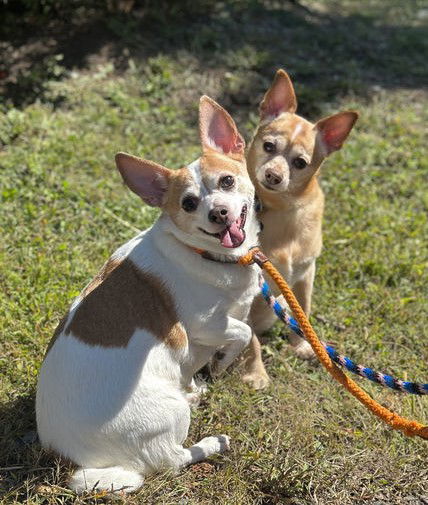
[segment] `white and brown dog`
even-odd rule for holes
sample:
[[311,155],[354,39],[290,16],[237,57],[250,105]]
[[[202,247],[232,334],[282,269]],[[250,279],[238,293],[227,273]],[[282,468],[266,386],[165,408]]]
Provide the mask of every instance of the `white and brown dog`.
[[[333,152],[341,148],[358,117],[355,111],[341,112],[312,123],[296,114],[297,102],[292,83],[286,72],[280,69],[260,105],[260,122],[248,151],[247,159],[248,169],[262,207],[260,219],[264,226],[260,236],[261,247],[288,282],[305,313],[309,316],[315,270],[315,262],[321,251],[322,241],[322,220],[324,204],[324,196],[318,181],[321,166],[325,158]],[[261,388],[267,385],[268,377],[263,364],[258,339],[254,336],[247,354],[246,370],[243,379],[254,387]],[[276,317],[260,295],[255,300],[250,317],[253,330],[259,334],[268,330],[276,321]],[[295,334],[290,334],[290,343],[301,358],[307,359],[313,356],[313,351],[308,343]],[[271,285],[273,291],[278,294],[277,286]]]
[[77,492],[94,489],[134,491],[142,485],[144,474],[166,468],[176,469],[228,449],[229,441],[225,435],[207,437],[189,448],[183,448],[190,422],[189,393],[195,372],[208,362],[219,347],[223,353],[217,361],[218,371],[225,370],[251,340],[251,329],[245,322],[258,287],[257,266],[244,268],[233,262],[257,242],[259,226],[254,214],[254,189],[246,170],[243,141],[228,113],[208,97],[202,97],[200,104],[200,131],[203,155],[187,167],[172,171],[157,164],[122,153],[116,156],[117,166],[126,184],[148,204],[162,208],[162,214],[154,225],[117,250],[90,284],[82,291],[59,326],[44,359],[38,383],[36,407],[38,432],[43,446],[53,450],[79,466],[71,478],[70,487]]

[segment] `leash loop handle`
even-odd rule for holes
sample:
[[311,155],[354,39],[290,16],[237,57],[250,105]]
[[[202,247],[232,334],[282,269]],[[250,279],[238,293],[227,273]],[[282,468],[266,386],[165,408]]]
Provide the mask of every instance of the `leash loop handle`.
[[266,270],[281,292],[287,302],[307,340],[321,363],[328,372],[340,383],[344,386],[346,390],[376,416],[389,425],[394,429],[402,432],[409,437],[418,436],[424,439],[428,439],[428,427],[416,421],[407,419],[384,407],[374,400],[337,366],[330,358],[328,354],[311,325],[306,315],[288,285],[279,272],[259,248],[255,247],[239,259],[240,265],[247,266],[255,263],[262,269]]

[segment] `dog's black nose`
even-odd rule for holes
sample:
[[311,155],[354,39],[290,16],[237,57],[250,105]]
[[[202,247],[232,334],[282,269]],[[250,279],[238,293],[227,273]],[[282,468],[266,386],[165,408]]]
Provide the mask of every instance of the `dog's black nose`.
[[215,207],[209,211],[208,218],[210,222],[220,224],[226,223],[228,216],[228,210],[226,207],[222,206],[217,206]]
[[278,184],[282,182],[283,178],[282,174],[273,169],[267,169],[265,173],[265,175],[266,179],[269,184],[274,185]]

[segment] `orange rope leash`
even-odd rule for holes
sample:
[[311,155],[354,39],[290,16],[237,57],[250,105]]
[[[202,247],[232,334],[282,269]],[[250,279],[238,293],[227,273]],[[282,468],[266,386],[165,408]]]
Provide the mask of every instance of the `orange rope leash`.
[[328,355],[293,293],[279,272],[270,261],[258,248],[253,248],[250,252],[239,259],[239,263],[244,266],[250,265],[255,262],[263,269],[265,269],[277,285],[288,304],[300,326],[305,336],[319,360],[329,373],[349,391],[360,402],[375,415],[396,430],[402,431],[406,436],[418,436],[424,439],[428,439],[428,427],[417,422],[402,417],[379,404],[364,391],[333,362]]

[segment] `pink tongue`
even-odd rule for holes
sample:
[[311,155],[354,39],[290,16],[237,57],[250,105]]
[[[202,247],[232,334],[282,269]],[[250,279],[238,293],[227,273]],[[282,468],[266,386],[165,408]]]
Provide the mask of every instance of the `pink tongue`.
[[233,248],[237,247],[241,245],[245,238],[245,233],[240,227],[241,220],[239,219],[233,223],[228,227],[220,233],[220,241],[223,246],[227,248]]

